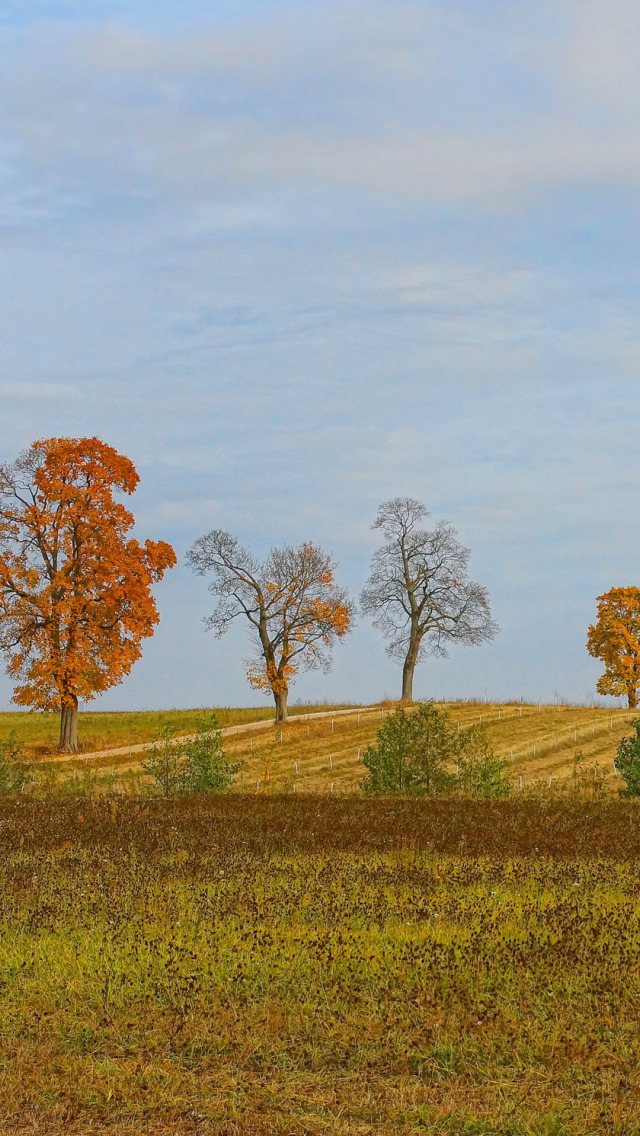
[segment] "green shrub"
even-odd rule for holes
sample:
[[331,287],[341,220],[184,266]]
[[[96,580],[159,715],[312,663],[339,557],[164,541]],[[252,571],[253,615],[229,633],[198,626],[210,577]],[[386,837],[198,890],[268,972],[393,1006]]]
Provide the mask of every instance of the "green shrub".
[[31,773],[26,758],[22,744],[19,740],[16,731],[11,731],[6,739],[0,742],[0,793],[21,792],[32,779]]
[[235,776],[241,767],[241,762],[231,762],[224,753],[222,734],[217,722],[215,715],[198,720],[195,738],[184,744],[185,761],[182,775],[181,792],[206,793],[226,791],[232,784]]
[[165,797],[186,793],[201,793],[222,792],[230,787],[241,764],[229,761],[224,752],[221,731],[214,716],[198,720],[195,737],[183,742],[174,741],[174,730],[169,726],[165,727],[156,741],[146,750],[147,758],[141,764],[143,771],[152,776],[156,786]]
[[146,760],[141,762],[141,769],[153,778],[156,788],[166,797],[175,796],[180,790],[184,757],[184,750],[183,745],[174,741],[174,729],[168,724],[162,729],[158,738],[145,750]]
[[619,792],[622,797],[635,797],[640,796],[640,719],[635,719],[632,724],[635,730],[635,736],[622,738],[618,747],[615,763],[615,767],[627,786]]
[[484,730],[477,726],[473,726],[462,732],[457,781],[460,789],[474,797],[500,799],[508,796],[511,791],[511,782],[505,774],[507,762],[496,755]]
[[461,750],[460,735],[451,725],[447,714],[434,706],[432,702],[421,702],[414,712],[408,713],[400,706],[378,731],[376,743],[368,747],[363,757],[363,763],[370,773],[362,785],[364,791],[372,793],[426,795],[438,794],[454,789],[457,777],[446,768],[457,760]]
[[368,747],[362,761],[370,775],[361,785],[365,792],[392,794],[433,795],[460,790],[477,798],[502,798],[510,795],[511,785],[504,772],[507,763],[495,754],[484,730],[476,726],[458,731],[451,723],[448,714],[430,702],[421,702],[414,712],[407,713],[404,708],[398,708],[378,731],[376,743]]

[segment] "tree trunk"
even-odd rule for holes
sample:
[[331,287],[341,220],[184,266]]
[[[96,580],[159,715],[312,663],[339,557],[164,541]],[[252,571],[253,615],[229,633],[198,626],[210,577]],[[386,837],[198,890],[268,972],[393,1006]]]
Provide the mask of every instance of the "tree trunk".
[[638,699],[637,690],[634,688],[628,688],[628,709],[636,709],[638,704]]
[[413,685],[414,673],[419,651],[419,641],[411,641],[403,667],[402,682],[402,702],[413,703]]
[[78,748],[77,728],[78,706],[78,700],[74,696],[70,696],[70,700],[62,705],[61,711],[59,745],[59,750],[63,752],[76,753]]
[[288,716],[287,711],[288,689],[285,689],[278,693],[274,693],[274,698],[276,710],[275,715],[275,722],[276,724],[287,721]]

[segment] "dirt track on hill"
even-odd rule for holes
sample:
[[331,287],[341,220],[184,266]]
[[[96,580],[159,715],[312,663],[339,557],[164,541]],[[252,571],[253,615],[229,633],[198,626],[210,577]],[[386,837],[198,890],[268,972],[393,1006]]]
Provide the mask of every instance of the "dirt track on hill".
[[[142,753],[149,748],[152,742],[145,742],[128,746],[124,746],[85,753],[70,754],[66,753],[60,754],[44,759],[47,764],[61,762],[98,760],[104,758],[127,756],[131,754]],[[360,714],[376,710],[378,706],[365,706],[352,709],[324,711],[291,716],[287,722],[306,721],[330,718],[352,714]],[[232,736],[258,730],[273,728],[275,721],[270,719],[265,719],[250,723],[243,723],[235,726],[221,727],[222,736]],[[193,733],[177,737],[173,740],[178,744],[195,739],[196,735]]]

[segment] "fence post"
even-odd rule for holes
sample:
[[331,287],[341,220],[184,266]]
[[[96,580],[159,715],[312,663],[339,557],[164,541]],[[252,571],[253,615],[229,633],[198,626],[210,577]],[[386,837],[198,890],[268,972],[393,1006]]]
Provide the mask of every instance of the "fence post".
[[519,775],[519,789],[522,790],[523,786],[523,775]]

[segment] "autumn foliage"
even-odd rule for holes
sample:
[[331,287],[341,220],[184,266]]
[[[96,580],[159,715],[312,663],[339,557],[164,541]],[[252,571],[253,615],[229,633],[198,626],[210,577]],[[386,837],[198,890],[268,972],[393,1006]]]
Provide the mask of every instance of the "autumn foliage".
[[62,712],[61,748],[76,749],[75,722],[79,700],[86,701],[122,681],[141,654],[141,640],[152,635],[159,618],[150,587],[177,561],[169,544],[147,540],[143,546],[129,535],[135,519],[113,493],[133,494],[139,479],[133,463],[97,438],[54,438],[37,442],[12,465],[0,466],[0,646],[8,656],[8,674],[17,681],[13,700],[20,705]]
[[298,546],[273,549],[262,564],[230,534],[220,530],[215,530],[195,542],[187,557],[198,574],[214,573],[210,589],[218,598],[218,607],[205,622],[221,636],[236,617],[243,615],[250,621],[256,653],[246,661],[247,676],[253,688],[272,692],[276,707],[276,721],[287,717],[287,699],[290,683],[300,670],[329,669],[330,649],[336,638],[342,638],[351,627],[352,606],[345,592],[337,586],[334,576],[335,566],[330,557],[309,541]]
[[637,707],[637,691],[640,684],[640,588],[636,587],[613,588],[597,598],[598,608],[597,623],[589,628],[587,646],[589,653],[604,663],[605,671],[597,683],[597,691],[604,695],[627,696],[629,708]]

